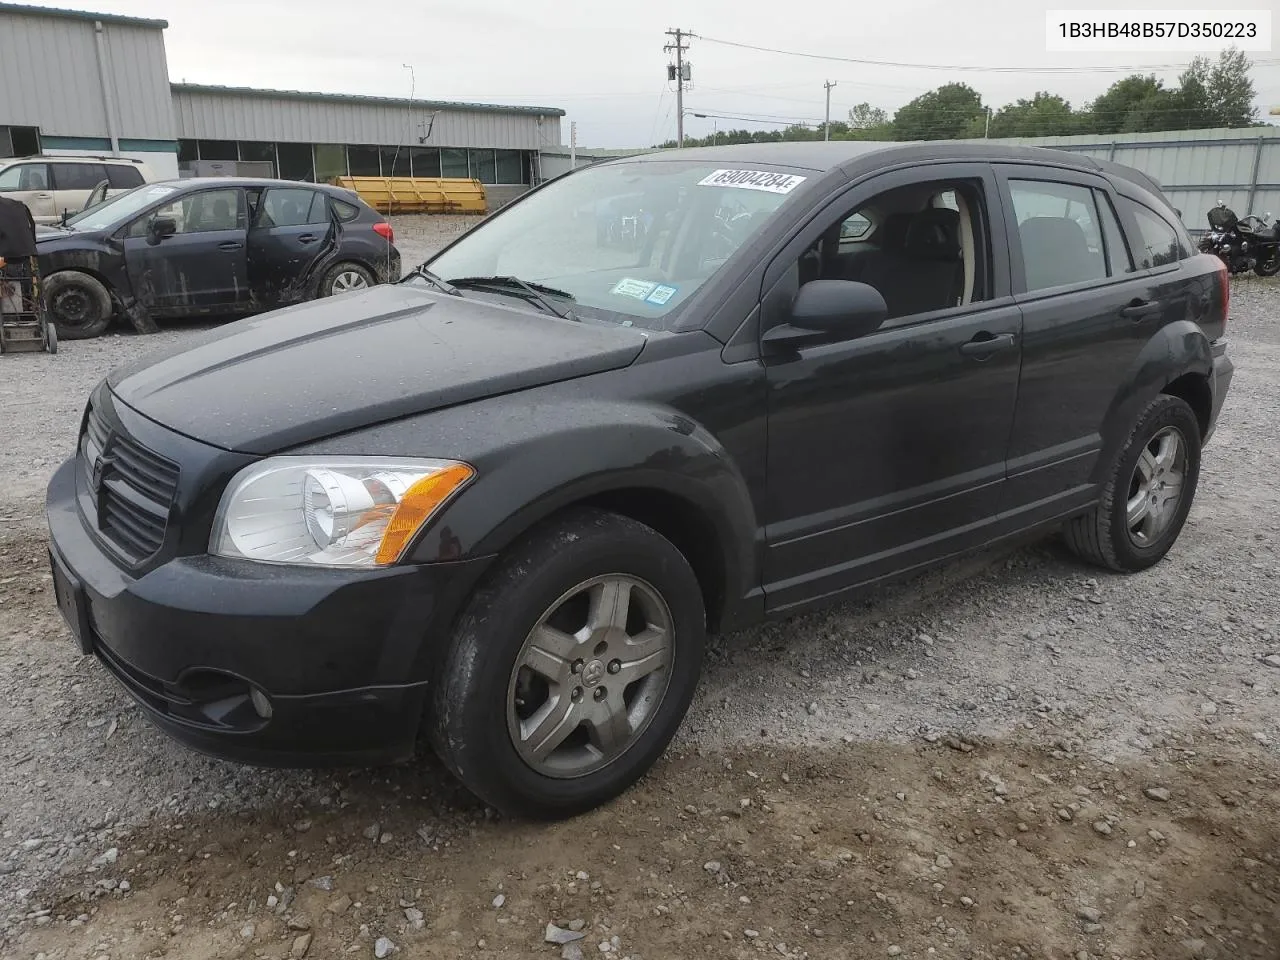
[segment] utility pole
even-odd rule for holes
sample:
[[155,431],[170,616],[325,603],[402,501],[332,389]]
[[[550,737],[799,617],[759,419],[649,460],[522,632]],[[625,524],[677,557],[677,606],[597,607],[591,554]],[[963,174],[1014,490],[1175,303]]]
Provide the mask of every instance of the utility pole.
[[826,94],[826,104],[824,128],[824,141],[829,141],[830,115],[831,91],[833,87],[837,86],[837,82],[831,81],[824,81],[824,86]]
[[674,39],[664,46],[664,52],[675,52],[676,64],[668,67],[668,78],[677,80],[677,146],[683,148],[684,130],[683,92],[685,83],[690,79],[689,65],[684,62],[683,55],[688,48],[685,42],[692,34],[679,28],[666,30],[666,34]]
[[988,106],[985,111],[985,118],[984,139],[990,138],[989,137],[990,124],[992,111],[990,106]]

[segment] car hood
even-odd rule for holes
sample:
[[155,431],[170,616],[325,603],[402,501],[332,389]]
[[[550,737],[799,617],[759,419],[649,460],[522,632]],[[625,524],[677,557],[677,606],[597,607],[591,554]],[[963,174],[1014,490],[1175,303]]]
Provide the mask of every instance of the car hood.
[[263,455],[380,422],[503,393],[623,367],[635,360],[647,340],[643,331],[567,320],[481,300],[437,294],[417,285],[392,284],[315,301],[231,323],[174,349],[116,369],[107,380],[117,399],[152,420],[192,438],[230,450]]

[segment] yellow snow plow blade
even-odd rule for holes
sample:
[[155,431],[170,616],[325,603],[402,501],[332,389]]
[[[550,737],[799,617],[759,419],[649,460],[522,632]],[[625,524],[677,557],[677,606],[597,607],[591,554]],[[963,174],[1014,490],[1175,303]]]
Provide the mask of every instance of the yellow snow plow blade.
[[337,177],[333,182],[340,186],[353,190],[369,205],[383,214],[404,213],[440,213],[487,214],[487,200],[483,184],[478,180],[455,178],[365,177]]

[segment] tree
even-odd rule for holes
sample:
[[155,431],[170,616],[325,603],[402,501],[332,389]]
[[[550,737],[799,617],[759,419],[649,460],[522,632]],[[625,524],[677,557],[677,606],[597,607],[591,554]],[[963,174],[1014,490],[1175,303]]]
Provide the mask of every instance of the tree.
[[1059,96],[1046,92],[1038,92],[1030,99],[1020,99],[1015,103],[1006,105],[992,116],[989,136],[994,137],[1028,137],[1069,135],[1078,131],[1078,119],[1069,102]]
[[1175,92],[1167,89],[1154,75],[1144,76],[1135,74],[1117,81],[1088,107],[1087,133],[1103,133],[1140,132],[1167,129],[1181,104]]
[[977,91],[962,83],[950,83],[917,97],[897,111],[893,120],[894,136],[903,140],[955,139],[963,135],[971,121],[984,115],[985,108]]
[[848,116],[848,126],[854,129],[863,130],[889,126],[890,119],[886,111],[880,108],[871,106],[868,102],[862,102],[850,109]]
[[1204,55],[1194,58],[1179,78],[1179,87],[1176,93],[1178,108],[1175,118],[1176,122],[1168,126],[1185,129],[1207,128],[1215,125],[1210,100],[1209,88],[1212,67],[1210,61]]
[[1227,127],[1245,127],[1254,125],[1258,119],[1253,103],[1255,92],[1250,74],[1251,62],[1243,52],[1233,47],[1221,52],[1217,62],[1210,71],[1207,86],[1209,109],[1215,125]]

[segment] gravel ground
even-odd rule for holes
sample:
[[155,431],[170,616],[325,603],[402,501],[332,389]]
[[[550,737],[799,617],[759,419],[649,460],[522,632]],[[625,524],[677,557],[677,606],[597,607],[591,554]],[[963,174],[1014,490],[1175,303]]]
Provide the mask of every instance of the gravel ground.
[[[1136,577],[1110,576],[1077,564],[1051,540],[975,557],[852,604],[715,640],[700,693],[669,756],[645,782],[608,808],[555,828],[503,822],[462,794],[432,761],[377,771],[271,773],[194,756],[154,731],[100,667],[72,656],[45,575],[39,494],[49,473],[70,448],[86,391],[112,366],[186,334],[181,330],[68,344],[60,355],[0,358],[0,611],[0,956],[63,958],[403,955],[412,956],[680,956],[1127,957],[1280,957],[1280,489],[1280,282],[1246,278],[1233,284],[1232,354],[1238,371],[1217,435],[1206,450],[1197,505],[1169,560]],[[402,218],[396,235],[409,263],[462,224],[454,218]],[[563,947],[544,942],[547,924],[580,921],[585,938]]]

